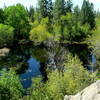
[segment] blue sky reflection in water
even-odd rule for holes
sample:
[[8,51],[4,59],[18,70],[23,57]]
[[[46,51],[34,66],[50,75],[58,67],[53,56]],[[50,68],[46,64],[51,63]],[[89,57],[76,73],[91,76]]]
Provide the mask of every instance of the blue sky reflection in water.
[[31,57],[28,61],[29,69],[28,67],[28,71],[27,69],[25,73],[20,75],[21,81],[22,84],[24,88],[29,88],[31,86],[32,82],[32,78],[37,76],[40,75],[41,75],[40,68],[40,62],[39,62],[34,58]]

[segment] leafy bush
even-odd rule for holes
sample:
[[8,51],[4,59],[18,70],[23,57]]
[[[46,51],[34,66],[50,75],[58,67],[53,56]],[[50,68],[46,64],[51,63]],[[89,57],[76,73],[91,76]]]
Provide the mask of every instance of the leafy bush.
[[34,28],[30,31],[30,40],[34,42],[35,43],[42,43],[49,39],[51,36],[52,35],[48,32],[48,28],[47,25],[48,21],[46,17],[45,19],[42,19],[41,24],[38,25],[37,26],[35,21],[35,24],[34,22],[35,25],[33,25],[34,26],[36,25],[36,26],[37,27],[32,27]]
[[0,79],[0,100],[20,100],[18,99],[22,97],[22,95],[23,89],[19,79],[18,76],[15,75],[15,72],[11,71],[8,72],[2,71],[0,73],[1,74]]

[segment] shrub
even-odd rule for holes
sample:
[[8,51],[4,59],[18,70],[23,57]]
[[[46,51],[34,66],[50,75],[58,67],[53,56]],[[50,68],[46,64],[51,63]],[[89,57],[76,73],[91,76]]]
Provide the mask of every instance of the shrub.
[[19,79],[18,76],[16,76],[15,72],[11,71],[5,72],[6,71],[1,71],[0,74],[1,74],[0,79],[0,100],[20,100],[18,99],[22,97],[22,95],[23,89]]

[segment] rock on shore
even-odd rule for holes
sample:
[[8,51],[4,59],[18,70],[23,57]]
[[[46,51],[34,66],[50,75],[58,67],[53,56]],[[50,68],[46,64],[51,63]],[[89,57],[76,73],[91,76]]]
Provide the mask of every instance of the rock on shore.
[[6,53],[7,55],[10,51],[10,49],[8,48],[3,48],[1,49],[0,50],[0,56],[6,56]]
[[77,94],[75,95],[66,95],[64,98],[64,100],[100,100],[100,80],[97,81],[86,88]]

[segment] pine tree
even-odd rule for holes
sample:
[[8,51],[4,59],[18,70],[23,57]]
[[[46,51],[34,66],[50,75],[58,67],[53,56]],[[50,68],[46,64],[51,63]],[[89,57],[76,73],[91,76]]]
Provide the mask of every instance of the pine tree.
[[83,3],[81,10],[81,23],[82,25],[88,23],[90,25],[91,29],[95,27],[95,15],[94,11],[93,4],[88,1],[89,0],[84,0]]
[[47,6],[48,10],[48,16],[50,20],[53,16],[53,12],[52,14],[53,9],[53,5],[52,0],[48,0],[48,8]]
[[65,0],[56,0],[54,6],[53,14],[54,20],[59,20],[61,16],[65,14]]
[[77,24],[79,22],[80,18],[80,9],[78,5],[74,7],[74,12],[73,17],[74,15],[73,19],[74,17],[74,23]]
[[3,9],[0,8],[0,23],[4,23],[5,16],[4,13]]
[[72,0],[67,0],[65,3],[65,11],[68,12],[72,12],[72,7],[73,5]]
[[34,20],[34,10],[33,6],[30,6],[29,11],[29,17],[31,22],[35,21]]
[[90,17],[88,21],[89,25],[90,23],[91,29],[95,27],[95,17],[94,6],[92,2],[90,5],[90,10],[89,8],[90,12],[89,13]]
[[39,6],[40,18],[44,18],[48,16],[48,7],[47,7],[48,5],[48,1],[46,0],[39,0],[38,4],[39,2]]

